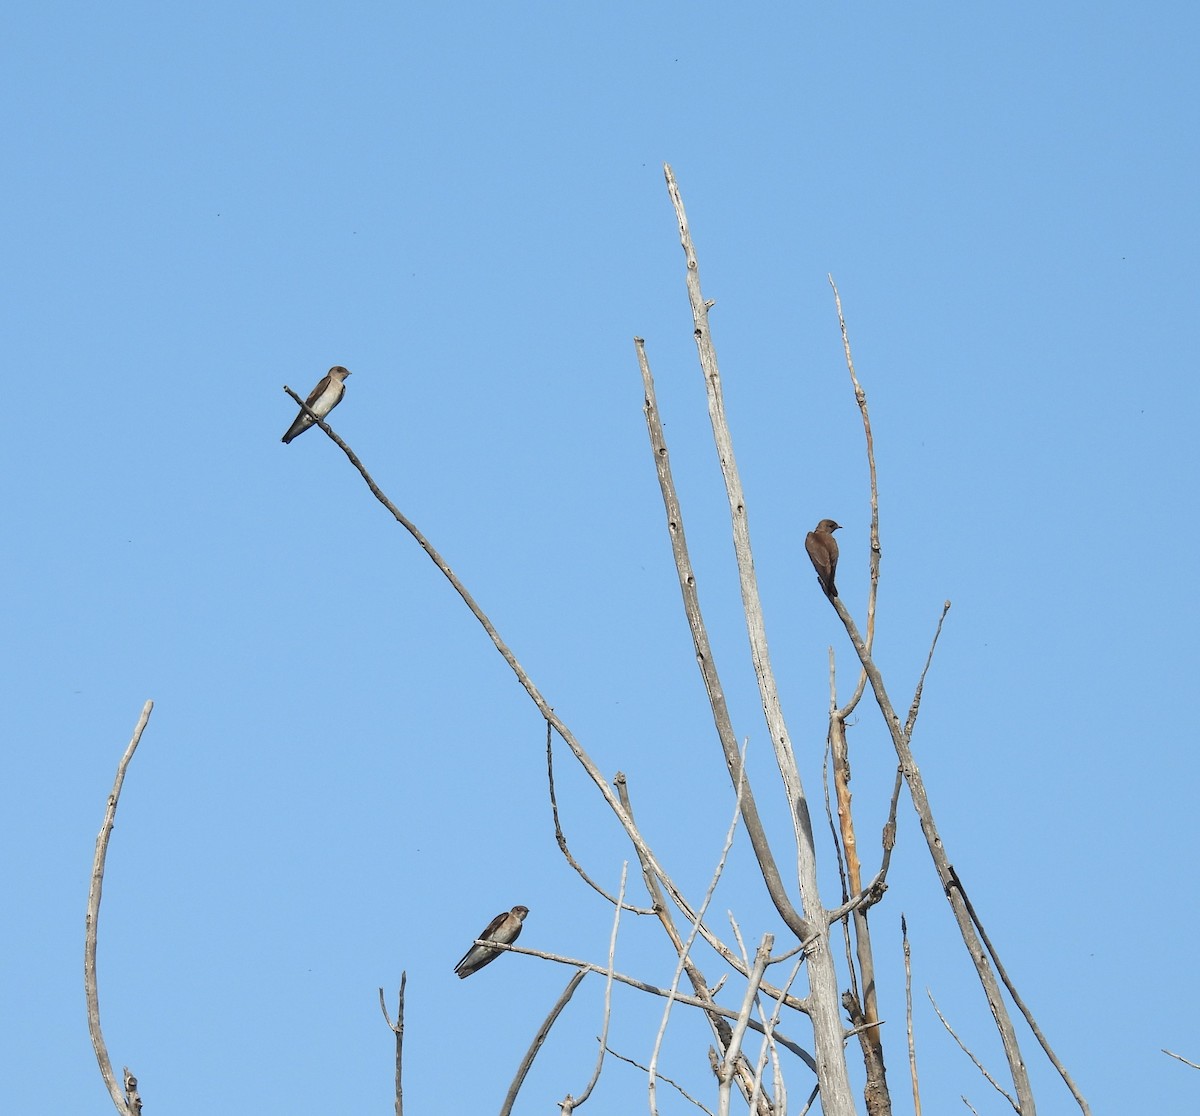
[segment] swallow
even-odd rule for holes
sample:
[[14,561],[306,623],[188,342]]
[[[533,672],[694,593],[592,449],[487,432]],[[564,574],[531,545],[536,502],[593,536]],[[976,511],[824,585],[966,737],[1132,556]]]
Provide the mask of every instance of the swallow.
[[[529,912],[528,907],[517,905],[508,912],[503,912],[495,917],[479,935],[477,939],[511,945],[518,938],[523,927],[523,921]],[[460,979],[464,979],[490,963],[504,951],[477,944],[471,947],[455,967],[454,971]]]
[[835,574],[839,555],[838,546],[832,534],[841,527],[832,519],[822,519],[817,525],[814,531],[808,533],[805,540],[805,548],[816,571],[823,591],[832,599],[838,596],[835,581]]
[[[324,378],[320,381],[307,398],[306,405],[321,418],[325,418],[341,401],[345,391],[344,379],[352,373],[342,366],[333,366]],[[283,437],[282,442],[286,445],[314,424],[314,419],[302,409]]]

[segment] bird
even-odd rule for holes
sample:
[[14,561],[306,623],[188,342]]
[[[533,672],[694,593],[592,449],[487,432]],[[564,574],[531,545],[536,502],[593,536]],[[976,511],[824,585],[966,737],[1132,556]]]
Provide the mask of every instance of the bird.
[[[345,392],[344,379],[352,373],[343,366],[333,366],[312,391],[306,400],[306,406],[321,418],[325,418],[340,402]],[[302,408],[300,413],[282,438],[282,443],[287,444],[314,424],[314,419]]]
[[805,540],[805,548],[816,571],[822,588],[828,597],[832,599],[838,596],[835,581],[835,574],[839,555],[838,546],[833,536],[833,532],[840,529],[840,525],[832,519],[822,519],[817,525],[814,531],[808,533]]
[[[506,944],[511,944],[518,938],[523,927],[523,921],[530,911],[524,905],[516,905],[509,911],[498,914],[478,936],[478,939]],[[471,947],[455,967],[454,971],[460,979],[464,979],[490,963],[504,951],[477,944]]]

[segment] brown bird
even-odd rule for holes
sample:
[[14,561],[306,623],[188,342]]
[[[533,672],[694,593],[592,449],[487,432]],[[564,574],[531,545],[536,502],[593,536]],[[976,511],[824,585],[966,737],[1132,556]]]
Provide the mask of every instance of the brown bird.
[[[312,391],[305,402],[310,409],[323,419],[340,403],[345,391],[344,379],[352,373],[342,366],[333,366]],[[282,439],[283,444],[287,444],[314,424],[313,418],[303,408]]]
[[[503,912],[495,917],[477,937],[481,940],[509,944],[513,943],[519,936],[523,927],[523,921],[529,912],[528,907],[517,905],[508,912]],[[490,948],[484,945],[473,945],[455,967],[454,971],[460,979],[464,979],[489,964],[504,951]]]
[[822,519],[817,525],[814,531],[808,533],[805,540],[805,548],[816,571],[823,590],[831,599],[838,596],[835,582],[835,574],[839,555],[838,546],[832,533],[841,527],[832,519]]

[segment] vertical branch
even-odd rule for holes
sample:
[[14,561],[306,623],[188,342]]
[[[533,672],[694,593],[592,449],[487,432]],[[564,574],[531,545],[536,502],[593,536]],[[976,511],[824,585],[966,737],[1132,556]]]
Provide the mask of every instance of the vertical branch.
[[609,946],[604,998],[604,1007],[601,1033],[598,1039],[597,1059],[592,1075],[578,1099],[569,1095],[559,1105],[564,1116],[569,1116],[589,1099],[600,1077],[607,1048],[607,1039],[611,1018],[613,977],[615,961],[615,951],[627,880],[628,862],[624,862],[622,869],[617,900],[614,905],[614,914]]
[[665,509],[668,529],[685,611],[692,637],[697,659],[729,773],[736,789],[744,784],[742,811],[748,835],[771,899],[784,922],[801,941],[807,940],[814,932],[792,905],[770,847],[742,761],[700,606],[695,577],[691,566],[681,508],[673,481],[669,454],[658,409],[653,378],[645,352],[645,342],[635,337],[635,346],[644,385],[646,423]]
[[402,972],[398,995],[397,1019],[394,1025],[389,1017],[385,1002],[383,987],[379,988],[379,1000],[382,1013],[389,1028],[395,1033],[395,1116],[403,1116],[402,1065],[406,971]]
[[910,1074],[914,1105],[914,1116],[921,1116],[922,1111],[921,1107],[913,1025],[912,996],[911,950],[907,932],[906,919],[902,913],[901,920],[903,958],[905,977],[906,1030],[908,1047]]
[[[686,281],[694,323],[694,337],[706,386],[709,415],[729,505],[735,555],[752,661],[768,730],[791,805],[802,861],[811,861],[815,847],[810,816],[780,704],[767,643],[764,618],[753,561],[746,505],[724,406],[719,367],[708,324],[709,305],[703,297],[698,270],[698,261],[678,186],[669,164],[664,171],[675,212],[687,266]],[[822,910],[814,872],[801,871],[799,880],[805,913],[810,917]]]
[[[881,548],[879,529],[877,475],[872,432],[866,394],[857,378],[853,362],[848,332],[837,287],[830,274],[828,280],[833,291],[847,367],[863,424],[869,479],[871,516],[870,535],[870,572],[867,614],[866,646],[870,651],[873,647],[878,585],[880,572]],[[866,674],[862,671],[853,697],[842,712],[847,717],[860,700],[866,684]]]
[[[881,1037],[879,1030],[878,999],[866,905],[853,911],[854,936],[862,988],[861,1011],[868,1028],[859,1035],[868,1067],[872,1067],[866,1088],[868,1112],[890,1110]],[[870,572],[868,597],[866,646],[869,652],[873,645],[881,554],[879,527],[877,475],[873,439],[866,394],[856,375],[848,333],[837,286],[831,275],[827,277],[833,290],[847,367],[862,420],[869,477],[870,522]],[[845,723],[863,695],[867,681],[865,668],[861,672],[853,694],[843,709],[830,708],[830,742],[851,894],[858,894],[862,891],[861,867],[857,852],[850,793],[851,772]]]
[[741,1047],[763,976],[770,957],[770,952],[774,942],[774,934],[765,933],[756,954],[755,961],[746,989],[741,1010],[733,1029],[731,1042],[719,1073],[718,1116],[729,1116],[732,1082],[740,1061]]
[[814,839],[809,808],[782,713],[767,646],[765,626],[754,568],[744,495],[734,457],[732,440],[725,414],[717,359],[708,324],[709,304],[704,300],[698,272],[698,262],[680,192],[670,165],[664,168],[686,262],[686,281],[694,324],[694,337],[705,382],[711,424],[727,492],[738,571],[751,654],[765,718],[787,795],[797,842],[797,873],[804,914],[819,923],[816,936],[809,945],[812,1019],[824,1116],[841,1116],[855,1111],[847,1071],[838,1003],[838,981],[829,944],[829,930],[819,892]]
[[107,849],[126,772],[146,727],[153,708],[153,701],[146,701],[127,748],[119,763],[113,788],[109,796],[105,815],[96,843],[86,915],[84,973],[89,1032],[102,1077],[118,1112],[125,1116],[138,1116],[141,1110],[141,1100],[137,1090],[137,1081],[126,1067],[123,1074],[129,1091],[125,1092],[117,1084],[101,1029],[99,1008],[96,963],[98,924]]

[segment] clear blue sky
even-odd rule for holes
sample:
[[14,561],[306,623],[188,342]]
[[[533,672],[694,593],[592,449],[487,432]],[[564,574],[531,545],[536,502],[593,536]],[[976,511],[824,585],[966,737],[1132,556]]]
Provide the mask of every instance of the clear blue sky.
[[[608,4],[126,4],[14,9],[2,35],[4,314],[11,396],[4,444],[4,684],[6,912],[0,927],[8,1110],[100,1113],[107,1105],[86,1034],[82,988],[83,918],[92,848],[117,760],[147,697],[158,703],[120,805],[102,914],[101,991],[111,1055],[140,1075],[148,1110],[187,1116],[231,1096],[249,1112],[390,1112],[391,1046],[374,991],[407,969],[410,1111],[491,1111],[569,971],[510,957],[463,983],[450,969],[491,915],[518,902],[532,908],[522,944],[599,959],[610,913],[564,866],[549,826],[540,718],[446,584],[319,431],[280,445],[295,410],[280,385],[306,392],[334,362],[354,371],[333,425],[459,572],[604,772],[626,771],[647,831],[684,886],[698,893],[719,851],[732,801],[691,658],[645,435],[632,337],[646,337],[719,661],[763,798],[779,797],[744,653],[728,535],[662,164],[675,166],[693,225],[744,478],[772,648],[809,791],[819,804],[829,644],[848,693],[853,655],[803,556],[803,533],[826,514],[842,522],[842,597],[861,617],[866,595],[868,505],[861,436],[825,275],[838,280],[877,434],[884,555],[877,657],[905,708],[943,599],[953,600],[914,743],[952,858],[1041,1023],[1097,1112],[1117,1110],[1135,1079],[1144,1111],[1189,1111],[1198,1078],[1158,1048],[1200,1057],[1192,886],[1196,841],[1196,461],[1200,15],[1193,4],[820,5]],[[890,896],[873,914],[896,1111],[906,1112],[898,922],[909,915],[925,1110],[1004,1110],[935,1022],[926,986],[995,1070],[1002,1060],[911,813],[904,812]],[[588,1078],[599,1020],[599,982],[586,981],[528,1083],[524,1110],[544,1112]],[[612,888],[630,851],[563,755],[559,799],[575,851]],[[874,848],[894,760],[878,717],[865,707],[852,739],[863,845]],[[750,943],[779,926],[746,873],[743,841],[715,912],[733,909]],[[670,956],[652,927],[627,926],[617,964],[650,980],[668,980]],[[621,995],[611,1041],[644,1060],[660,1005]],[[703,1085],[703,1033],[681,1018],[662,1072]],[[640,1076],[610,1064],[596,1111],[640,1111]],[[1027,1037],[1042,1112],[1067,1112],[1070,1102]]]

